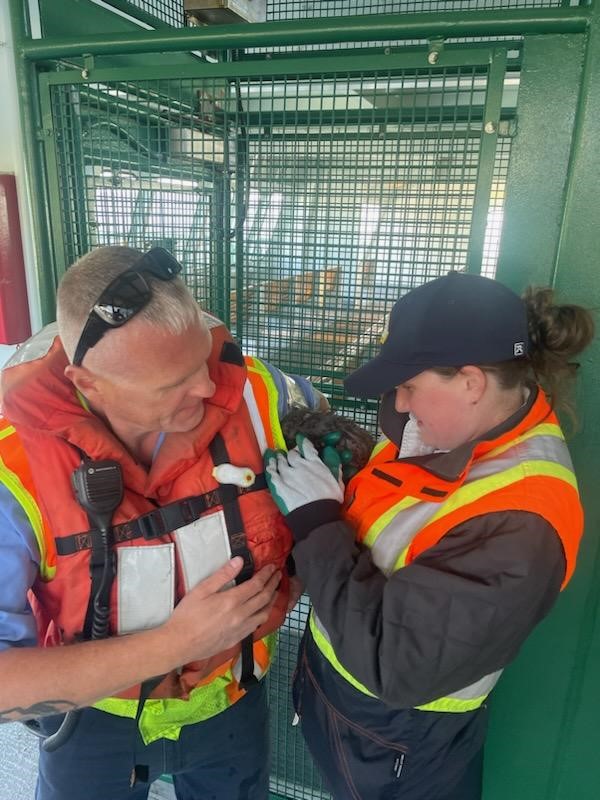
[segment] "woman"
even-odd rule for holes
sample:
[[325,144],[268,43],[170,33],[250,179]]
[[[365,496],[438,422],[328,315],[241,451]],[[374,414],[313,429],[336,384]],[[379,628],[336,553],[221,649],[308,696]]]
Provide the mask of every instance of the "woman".
[[346,379],[348,393],[360,397],[382,396],[380,423],[384,435],[366,466],[342,489],[307,440],[289,454],[268,453],[267,472],[272,492],[295,537],[295,568],[313,602],[313,611],[301,648],[294,688],[295,705],[307,743],[336,800],[474,800],[480,797],[487,696],[534,626],[546,615],[573,572],[583,521],[572,464],[554,411],[564,381],[576,371],[570,359],[588,344],[594,332],[590,315],[578,306],[554,306],[551,290],[529,290],[524,300],[493,279],[451,272],[408,293],[395,304],[380,353]]

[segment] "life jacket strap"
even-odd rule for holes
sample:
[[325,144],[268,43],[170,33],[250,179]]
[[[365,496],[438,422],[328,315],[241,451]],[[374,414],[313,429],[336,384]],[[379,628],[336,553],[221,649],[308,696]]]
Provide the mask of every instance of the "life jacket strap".
[[[197,520],[206,512],[223,504],[223,490],[226,490],[226,495],[235,494],[236,497],[256,491],[266,490],[267,486],[264,473],[257,475],[254,484],[249,487],[242,487],[223,485],[202,495],[190,496],[150,511],[133,520],[112,526],[112,544],[143,538],[147,540],[157,538]],[[56,538],[56,551],[59,556],[64,556],[85,550],[94,550],[94,546],[100,539],[99,529],[91,529],[87,531]]]
[[[241,556],[244,562],[244,566],[236,578],[236,585],[246,581],[254,574],[254,563],[247,544],[243,521],[239,504],[239,493],[234,485],[228,484],[222,484],[219,490],[222,501],[223,511],[232,557]],[[241,641],[241,674],[238,687],[245,690],[258,682],[254,672],[253,636],[251,633]],[[215,466],[225,463],[230,461],[225,443],[221,435],[217,434],[208,447]]]

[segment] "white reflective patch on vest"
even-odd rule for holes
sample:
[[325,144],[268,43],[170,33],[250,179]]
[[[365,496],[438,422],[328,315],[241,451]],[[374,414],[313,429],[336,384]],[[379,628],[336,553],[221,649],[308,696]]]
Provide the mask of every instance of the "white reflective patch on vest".
[[268,446],[266,435],[259,410],[256,401],[250,381],[246,380],[244,387],[243,394],[251,419],[252,424],[258,443],[261,454],[264,454]]
[[190,590],[202,580],[210,576],[231,558],[231,550],[223,511],[219,511],[202,517],[174,532],[179,557],[183,573],[186,592]]
[[175,549],[173,543],[117,548],[118,604],[118,634],[122,635],[156,627],[167,621],[174,609],[175,583]]

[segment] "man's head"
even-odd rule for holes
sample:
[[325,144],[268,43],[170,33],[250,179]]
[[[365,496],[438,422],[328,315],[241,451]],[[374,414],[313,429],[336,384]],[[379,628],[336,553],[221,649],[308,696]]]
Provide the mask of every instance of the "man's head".
[[[177,277],[178,264],[167,252],[157,248],[145,254],[136,249],[122,246],[109,246],[95,249],[76,261],[64,275],[57,292],[57,320],[60,337],[69,360],[73,362],[85,328],[90,329],[90,321],[98,320],[101,333],[97,340],[110,333],[111,323],[116,328],[128,320],[127,315],[104,326],[95,308],[109,287],[113,289],[112,306],[125,303],[124,296],[134,307],[136,290],[140,294],[140,284],[150,290],[146,296],[138,298],[139,309],[132,307],[132,314],[158,327],[178,334],[200,318],[200,309],[182,280]],[[85,356],[85,351],[80,349],[80,363]],[[140,279],[137,283],[126,276]],[[89,348],[95,345],[89,341]]]
[[[59,333],[69,360],[80,362],[67,366],[65,373],[98,413],[103,414],[115,430],[141,434],[156,431],[187,432],[199,423],[204,413],[204,400],[214,394],[214,386],[208,373],[207,362],[211,347],[211,337],[198,305],[185,285],[168,266],[163,270],[157,259],[167,265],[171,256],[152,250],[149,255],[127,247],[97,248],[83,257],[68,270],[60,284],[57,299],[57,313]],[[114,327],[109,324],[114,317],[117,323]],[[156,269],[163,277],[156,277]]]

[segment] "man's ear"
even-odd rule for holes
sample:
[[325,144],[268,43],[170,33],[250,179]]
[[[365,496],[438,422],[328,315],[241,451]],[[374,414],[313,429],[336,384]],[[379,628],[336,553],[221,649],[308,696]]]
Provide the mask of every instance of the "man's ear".
[[473,365],[467,365],[461,368],[460,372],[463,378],[470,402],[474,404],[479,402],[485,391],[487,386],[487,377],[485,372],[477,366]]
[[79,392],[85,396],[88,400],[93,401],[101,396],[101,390],[100,383],[97,377],[86,368],[82,366],[77,366],[70,364],[65,367],[64,374],[67,379],[74,385]]

